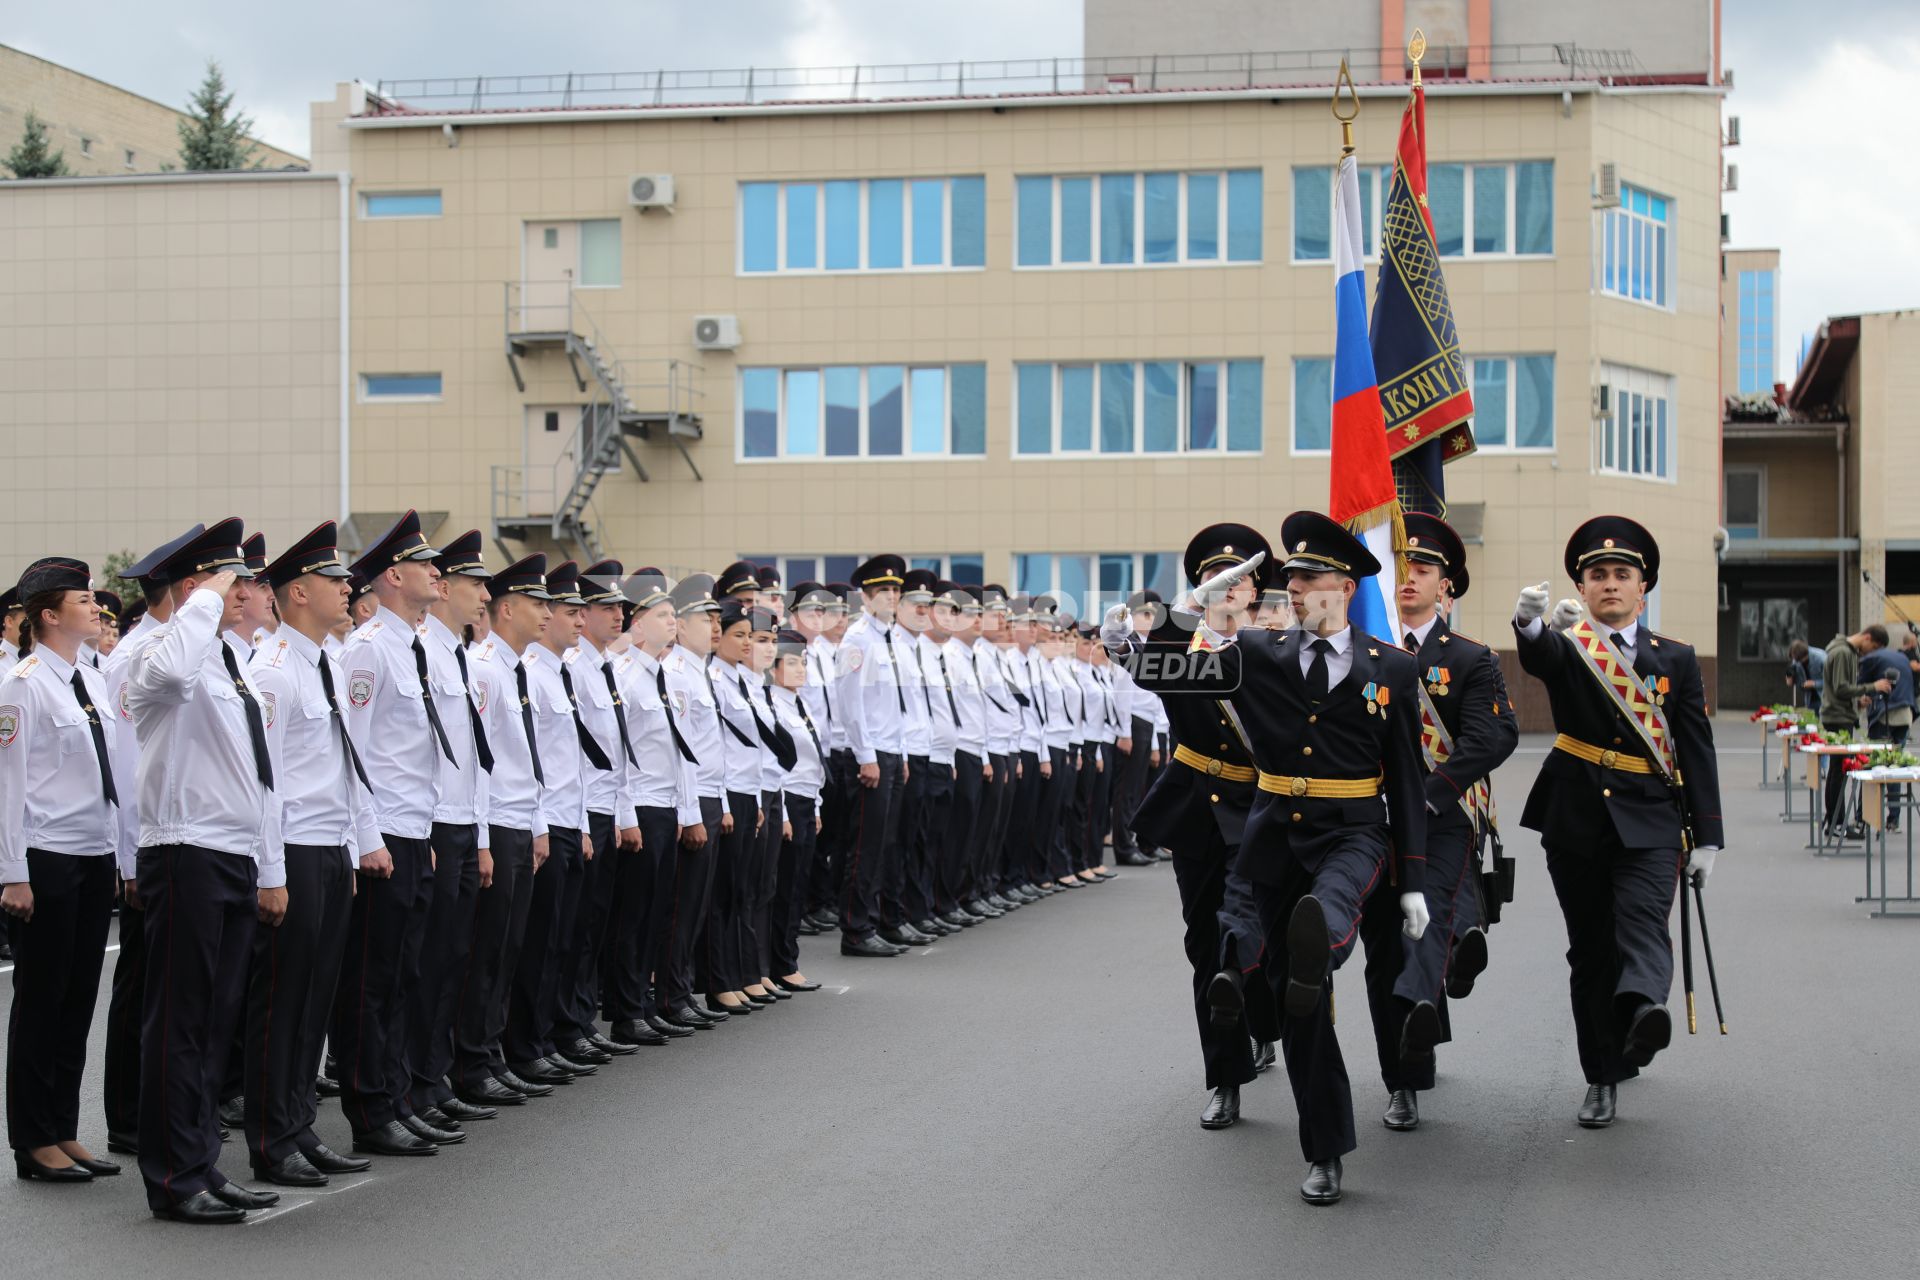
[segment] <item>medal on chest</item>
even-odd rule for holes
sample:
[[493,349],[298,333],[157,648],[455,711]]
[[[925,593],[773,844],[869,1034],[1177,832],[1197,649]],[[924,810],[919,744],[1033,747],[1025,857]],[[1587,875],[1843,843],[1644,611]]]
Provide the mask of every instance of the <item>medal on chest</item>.
[[1436,665],[1427,670],[1425,677],[1429,693],[1436,697],[1443,697],[1449,694],[1450,672],[1448,668]]

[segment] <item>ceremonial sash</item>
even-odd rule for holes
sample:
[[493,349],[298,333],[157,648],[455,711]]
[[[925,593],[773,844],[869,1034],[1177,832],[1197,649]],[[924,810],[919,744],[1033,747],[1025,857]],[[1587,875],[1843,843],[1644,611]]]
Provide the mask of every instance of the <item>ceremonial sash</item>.
[[1663,710],[1640,677],[1606,635],[1585,618],[1567,631],[1582,664],[1629,724],[1656,767],[1670,785],[1679,781],[1673,752],[1671,730]]
[[[1226,699],[1219,699],[1214,701],[1250,759],[1254,757],[1250,739],[1237,712]],[[1196,627],[1187,652],[1214,652],[1236,642],[1236,637],[1225,637],[1218,646],[1208,640],[1209,630],[1202,625]]]
[[[1429,772],[1433,772],[1452,757],[1454,743],[1440,716],[1425,684],[1417,684],[1417,689],[1421,721],[1421,746]],[[1482,794],[1487,791],[1485,779],[1476,782],[1457,800],[1470,822],[1476,821]]]

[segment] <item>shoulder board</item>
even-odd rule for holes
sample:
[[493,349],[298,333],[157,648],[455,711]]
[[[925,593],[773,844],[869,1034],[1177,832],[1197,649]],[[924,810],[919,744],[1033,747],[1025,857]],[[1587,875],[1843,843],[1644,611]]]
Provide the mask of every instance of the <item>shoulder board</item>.
[[520,653],[521,664],[532,667],[542,658],[543,650],[541,646],[535,645]]
[[581,651],[577,648],[570,648],[560,657],[563,663],[570,664],[577,661]]
[[280,639],[275,644],[270,654],[267,655],[265,660],[267,665],[277,668],[282,666],[289,646],[286,640]]
[[430,634],[426,624],[422,622],[414,628],[416,634],[424,638]]
[[1441,634],[1441,643],[1445,643],[1450,639],[1456,639],[1485,648],[1489,647],[1482,641],[1457,630],[1449,630]]
[[1684,647],[1691,647],[1686,641],[1659,633],[1652,632],[1649,628],[1647,634],[1651,644],[1656,648],[1663,641],[1669,644]]
[[481,644],[477,657],[478,656],[481,660],[490,660],[494,650],[495,643],[490,637]]
[[41,663],[37,656],[29,655],[19,661],[17,665],[12,669],[11,674],[17,678],[25,678]]
[[376,619],[371,619],[355,634],[364,634],[370,636],[376,634],[383,628],[384,624],[382,620]]
[[[1357,633],[1356,647],[1361,643],[1366,643],[1370,648],[1377,647],[1383,649],[1391,650],[1404,656],[1411,656],[1398,645],[1382,639],[1369,633]],[[1376,653],[1371,656],[1380,656]]]

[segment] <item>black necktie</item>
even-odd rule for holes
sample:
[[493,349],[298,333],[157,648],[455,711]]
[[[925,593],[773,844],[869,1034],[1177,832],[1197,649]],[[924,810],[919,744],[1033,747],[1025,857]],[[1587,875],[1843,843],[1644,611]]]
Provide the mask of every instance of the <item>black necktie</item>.
[[1310,646],[1314,654],[1307,673],[1307,689],[1310,700],[1317,705],[1326,698],[1329,688],[1328,655],[1333,647],[1330,641],[1324,638],[1315,638]]
[[917,674],[922,688],[924,701],[929,722],[931,723],[933,715],[929,684],[917,640],[912,642]]
[[522,661],[515,666],[517,688],[520,704],[521,714],[534,776],[540,785],[546,785],[538,753],[535,723],[529,696],[529,684],[525,665]]
[[[759,716],[755,714],[756,723],[760,730],[763,741],[774,754],[782,769],[791,772],[797,761],[797,749],[789,731],[779,723],[771,696],[770,687],[764,683],[761,687],[772,728],[759,723]],[[748,697],[749,707],[751,702],[742,678],[742,694]]]
[[458,765],[454,758],[450,743],[443,726],[434,700],[428,674],[427,656],[419,636],[415,634],[411,646],[421,687],[421,692],[430,725],[446,760],[457,769]]
[[1004,715],[1009,713],[1009,709],[988,690],[979,674],[977,662],[977,653],[969,648],[968,653],[970,665],[974,675],[975,682],[985,699]]
[[1404,648],[1409,652],[1417,654],[1420,647],[1419,640],[1415,632],[1410,631],[1406,633]]
[[461,674],[463,695],[466,701],[478,760],[483,770],[489,773],[493,771],[494,759],[485,732],[483,721],[473,700],[470,676],[464,650],[457,642],[452,649]]
[[1031,705],[1031,698],[1022,690],[1003,657],[1000,659],[1003,682],[1013,696],[1018,706],[1024,709]]
[[830,688],[831,682],[827,677],[824,665],[817,651],[812,651],[809,655],[815,665],[815,669],[820,677],[827,717],[831,720],[834,714],[831,699]]
[[903,715],[905,711],[904,695],[900,681],[900,676],[890,626],[882,632],[889,652],[890,664],[896,686],[896,694],[899,710]]
[[611,761],[586,727],[581,716],[570,673],[565,663],[561,661],[559,669],[561,679],[581,747],[588,760],[598,770],[606,771],[611,769]]
[[1624,658],[1628,652],[1628,645],[1622,632],[1614,631],[1609,634],[1611,642]]
[[[703,668],[720,723],[728,729],[739,743],[750,750],[757,750],[755,742],[746,736],[743,731],[728,718],[720,708],[720,702],[710,665]],[[751,713],[751,704],[748,698],[748,706]],[[743,684],[742,691],[744,697],[745,690]]]
[[1044,672],[1036,672],[1030,662],[1028,666],[1030,681],[1036,687],[1033,697],[1038,710],[1038,719],[1043,728],[1047,725],[1048,719],[1046,708],[1045,677]]
[[97,709],[87,694],[80,671],[76,668],[73,674],[71,683],[77,700],[87,718],[101,774],[104,797],[108,803],[118,805],[117,792],[108,762],[104,731]]
[[961,722],[953,692],[949,670],[946,661],[944,649],[937,654],[942,674],[946,697],[956,730]]
[[631,745],[628,727],[625,720],[623,702],[618,692],[614,676],[610,665],[603,665],[601,669],[613,704],[619,736],[624,756],[633,767],[639,768]]
[[269,791],[274,786],[272,770],[266,742],[264,721],[259,704],[247,683],[242,677],[231,646],[222,639],[217,639],[225,665],[244,706],[258,778]]
[[362,786],[371,792],[372,788],[337,703],[335,688],[328,658],[324,651],[320,654],[317,664],[329,713],[336,726],[342,742],[345,754]]
[[669,695],[663,666],[656,666],[656,683],[659,696],[673,740],[680,754],[689,762],[697,766],[698,762],[682,735],[676,720]]
[[815,746],[817,759],[824,765],[825,757],[815,725],[806,707],[804,698],[796,690],[795,699],[799,715],[805,726]]

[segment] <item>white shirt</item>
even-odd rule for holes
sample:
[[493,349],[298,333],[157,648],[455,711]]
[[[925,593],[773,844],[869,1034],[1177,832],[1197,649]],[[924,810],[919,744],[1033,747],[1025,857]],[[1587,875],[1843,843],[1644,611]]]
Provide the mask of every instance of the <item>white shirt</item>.
[[347,674],[346,696],[348,723],[373,787],[381,832],[417,840],[429,838],[438,794],[438,773],[455,766],[448,762],[428,719],[426,698],[412,646],[418,635],[413,627],[384,605],[348,639],[340,662]]
[[[772,697],[773,687],[769,682],[749,676],[748,683],[756,716],[767,728],[769,734],[774,734],[780,722]],[[763,793],[779,793],[785,790],[788,770],[781,765],[771,746],[762,750],[761,789]]]
[[1039,656],[1033,648],[1022,650],[1011,646],[1000,653],[1003,668],[1011,687],[1019,689],[1026,700],[1020,708],[1021,728],[1018,743],[1019,751],[1043,755],[1046,751],[1044,694],[1035,682]]
[[807,685],[801,696],[807,700],[808,709],[820,734],[822,745],[829,753],[848,749],[846,731],[835,704],[836,694],[832,686],[832,674],[836,668],[836,646],[824,636],[816,636],[809,641],[807,653],[808,673]]
[[952,766],[957,745],[956,700],[949,701],[947,690],[952,674],[950,669],[942,671],[942,646],[923,633],[917,636],[915,642],[919,671],[924,673],[923,703],[928,714],[928,756],[934,762]]
[[1038,699],[1045,743],[1049,749],[1065,749],[1080,738],[1076,719],[1067,700],[1067,692],[1056,661],[1045,658],[1036,645],[1027,655],[1031,671],[1034,696]]
[[678,824],[686,827],[701,822],[695,764],[684,757],[675,743],[662,694],[665,684],[661,662],[637,648],[622,656],[616,665],[631,740],[639,767],[631,771],[630,798],[635,807],[674,808]]
[[885,636],[891,639],[893,656],[904,694],[905,710],[902,725],[902,752],[910,757],[930,757],[932,750],[932,688],[923,651],[917,642],[920,637],[896,621],[888,629]]
[[[428,684],[458,767],[439,768],[432,821],[460,826],[485,824],[486,771],[480,765],[467,689],[471,681],[471,658],[467,683],[463,681],[460,663],[460,637],[430,612],[418,633],[428,657]],[[480,838],[480,847],[487,847],[484,831]]]
[[[282,887],[285,882],[284,854],[279,831],[279,807],[259,778],[243,700],[221,656],[226,649],[217,631],[226,604],[220,595],[204,587],[195,590],[168,621],[149,634],[131,662],[127,697],[141,746],[137,785],[141,848],[185,844],[251,858],[257,863],[259,888]],[[244,675],[244,655],[234,654]]]
[[20,657],[19,650],[17,644],[11,641],[0,640],[0,658],[4,658],[5,662],[10,666],[17,663]]
[[[1344,681],[1351,670],[1354,628],[1350,625],[1335,634],[1324,638],[1331,644],[1331,650],[1326,654],[1328,685],[1329,691]],[[1303,676],[1308,672],[1316,655],[1313,645],[1321,636],[1302,630],[1298,659]]]
[[970,753],[984,763],[989,753],[988,705],[983,694],[976,657],[970,644],[957,638],[951,638],[940,647],[959,719],[956,735],[956,749]]
[[767,753],[760,737],[758,715],[741,686],[743,681],[750,692],[752,685],[745,668],[732,666],[715,657],[709,660],[708,668],[723,725],[719,725],[725,762],[725,786],[728,791],[758,797],[762,790],[762,755]]
[[161,622],[148,612],[134,625],[109,657],[104,671],[109,706],[118,721],[119,731],[111,741],[115,786],[121,802],[117,812],[116,859],[122,880],[135,879],[140,841],[138,789],[139,742],[129,704],[128,687],[132,660]]
[[549,827],[587,831],[586,773],[592,769],[584,754],[574,717],[575,707],[561,679],[562,659],[537,641],[520,655],[529,677],[529,692],[535,717],[536,737],[545,783],[541,799],[542,813]]
[[509,647],[490,638],[472,645],[467,652],[475,700],[495,762],[494,770],[476,780],[482,794],[478,804],[483,829],[479,836],[481,847],[489,847],[486,825],[543,836],[549,831],[540,802],[541,785],[535,776],[519,691],[520,660]]
[[974,685],[980,691],[986,727],[986,748],[990,755],[1004,755],[1018,751],[1021,726],[1021,710],[1010,686],[1007,673],[1001,662],[1001,651],[985,637],[977,637],[967,651]]
[[[620,738],[620,709],[615,705],[617,684],[610,689],[608,682],[609,669],[606,657],[583,636],[564,658],[573,677],[574,691],[584,725],[606,755],[612,767],[606,771],[587,765],[587,805],[589,812],[619,817],[620,811],[627,806],[623,798],[629,793],[629,763]],[[634,818],[629,813],[615,825],[630,826]]]
[[1113,710],[1106,683],[1091,663],[1075,659],[1071,666],[1083,698],[1083,733],[1087,742],[1112,743],[1118,736]]
[[[723,798],[726,790],[726,749],[721,739],[726,733],[719,721],[714,689],[707,677],[705,659],[683,646],[675,645],[662,660],[673,713],[684,739],[695,756],[695,796],[706,798]],[[683,818],[682,825],[691,825]]]
[[[120,727],[107,707],[105,678],[89,664],[71,665],[49,649],[39,648],[0,678],[0,884],[28,882],[27,850],[100,857],[114,853],[117,837],[116,813],[106,800],[101,765],[111,768],[115,736]],[[99,718],[107,750],[104,755],[96,753],[90,718]],[[71,683],[77,669],[93,712],[85,711]]]
[[864,614],[849,625],[840,644],[834,690],[835,709],[843,724],[848,746],[858,764],[874,764],[879,753],[902,755],[906,703],[897,665],[884,637],[887,626],[871,614]]
[[384,846],[371,794],[360,783],[347,756],[334,715],[319,670],[320,661],[330,663],[336,701],[345,686],[344,672],[317,645],[292,627],[284,627],[256,651],[248,676],[260,700],[280,808],[283,843],[345,848],[350,865],[357,866],[364,855]]
[[[1080,686],[1077,674],[1074,669],[1075,660],[1062,652],[1046,664],[1052,678],[1058,682],[1062,700],[1066,709],[1066,719],[1070,727],[1068,745],[1083,743],[1089,739],[1088,713],[1085,692]],[[1050,705],[1049,716],[1053,712]]]
[[823,750],[827,750],[825,742],[818,736],[819,726],[817,722],[809,723],[812,708],[806,708],[803,716],[803,702],[793,691],[773,687],[770,692],[778,723],[787,729],[795,742],[796,760],[793,769],[787,772],[781,789],[787,794],[819,802],[824,776]]

